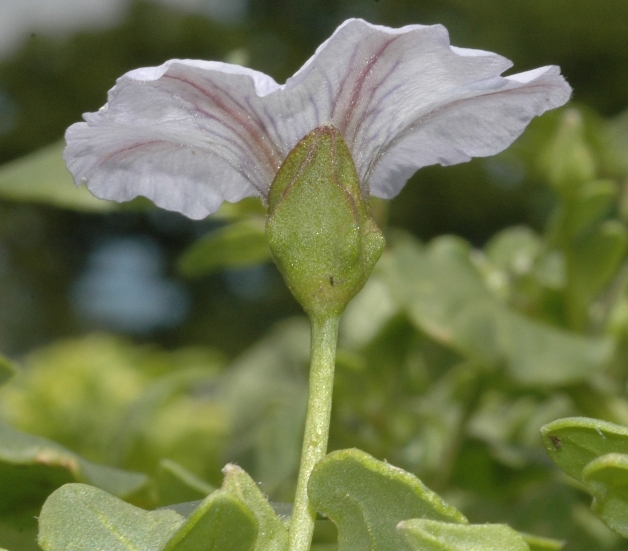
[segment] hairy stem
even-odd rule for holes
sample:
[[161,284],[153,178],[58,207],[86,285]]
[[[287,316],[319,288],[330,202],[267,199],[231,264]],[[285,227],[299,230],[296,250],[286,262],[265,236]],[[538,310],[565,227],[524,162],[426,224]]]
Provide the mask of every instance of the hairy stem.
[[309,551],[311,543],[316,513],[310,505],[307,493],[307,485],[312,471],[317,462],[325,456],[327,449],[331,411],[337,337],[339,317],[321,319],[311,316],[311,361],[308,405],[299,475],[290,529],[290,551]]

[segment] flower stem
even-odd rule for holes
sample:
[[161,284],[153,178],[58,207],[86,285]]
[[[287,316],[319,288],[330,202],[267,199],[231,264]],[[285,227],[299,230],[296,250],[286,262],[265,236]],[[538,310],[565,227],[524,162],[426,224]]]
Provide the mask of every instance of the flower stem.
[[309,551],[314,529],[316,512],[310,505],[307,493],[307,485],[314,466],[325,456],[327,449],[331,411],[334,373],[339,317],[329,317],[321,319],[311,315],[311,361],[308,404],[301,460],[290,530],[290,551]]

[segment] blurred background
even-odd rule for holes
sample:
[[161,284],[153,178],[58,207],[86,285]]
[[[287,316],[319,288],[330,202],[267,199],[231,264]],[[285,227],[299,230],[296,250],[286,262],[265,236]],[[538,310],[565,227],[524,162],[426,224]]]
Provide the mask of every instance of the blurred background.
[[[570,107],[539,118],[505,154],[453,167],[427,167],[416,174],[395,201],[375,204],[378,220],[387,228],[390,248],[373,280],[347,315],[341,339],[332,448],[358,446],[414,472],[477,521],[512,522],[516,528],[570,540],[567,549],[628,549],[588,509],[589,495],[560,478],[546,457],[537,434],[541,424],[564,414],[588,415],[628,424],[626,341],[628,318],[626,251],[628,244],[628,4],[623,0],[475,0],[1,0],[0,5],[0,351],[17,362],[19,372],[0,393],[0,409],[6,422],[17,429],[52,439],[92,460],[157,476],[167,459],[208,484],[220,485],[220,466],[232,459],[247,467],[277,501],[290,501],[297,460],[307,372],[307,324],[268,257],[263,238],[263,212],[255,200],[227,207],[204,221],[192,221],[139,200],[124,206],[98,201],[75,189],[60,159],[64,129],[106,102],[106,93],[124,71],[177,58],[221,60],[256,68],[283,83],[343,21],[351,16],[394,27],[414,23],[446,25],[453,45],[494,51],[514,61],[514,73],[549,64],[559,65],[575,92]],[[477,329],[437,315],[457,292],[471,319],[490,302],[490,323]],[[0,545],[15,550],[34,548],[13,524],[0,525]],[[434,291],[408,310],[414,298],[399,293],[424,277]],[[410,258],[416,271],[401,276],[395,258]],[[178,499],[166,493],[143,502],[147,507]]]

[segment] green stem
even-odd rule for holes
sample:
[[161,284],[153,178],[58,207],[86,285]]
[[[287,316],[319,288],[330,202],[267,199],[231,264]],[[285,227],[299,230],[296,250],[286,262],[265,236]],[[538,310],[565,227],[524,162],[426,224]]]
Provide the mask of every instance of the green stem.
[[311,361],[308,405],[299,475],[290,529],[290,551],[309,551],[314,529],[316,512],[310,505],[307,493],[307,485],[314,466],[326,455],[331,413],[336,348],[339,317],[321,319],[311,316]]

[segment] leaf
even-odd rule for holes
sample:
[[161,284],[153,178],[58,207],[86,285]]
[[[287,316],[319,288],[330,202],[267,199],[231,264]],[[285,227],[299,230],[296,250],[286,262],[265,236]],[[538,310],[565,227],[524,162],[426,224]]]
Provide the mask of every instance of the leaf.
[[485,252],[491,263],[497,268],[503,271],[510,272],[519,275],[530,272],[542,249],[542,241],[530,228],[523,226],[518,226],[507,228],[498,233],[490,239],[485,248]]
[[544,444],[552,460],[563,470],[568,474],[581,482],[586,483],[583,477],[583,470],[590,462],[599,457],[611,453],[619,453],[628,454],[628,428],[613,423],[582,417],[571,417],[557,420],[545,425],[540,429]]
[[159,551],[183,522],[183,518],[175,512],[167,510],[149,512],[126,503],[102,490],[83,484],[67,484],[54,492],[44,504],[39,518],[40,532],[37,540],[44,551]]
[[564,547],[565,543],[561,541],[532,535],[523,533],[521,534],[528,545],[531,551],[560,551]]
[[592,509],[610,528],[624,537],[628,539],[628,454],[609,453],[591,461],[582,471],[582,478],[594,495]]
[[602,291],[616,273],[625,256],[628,245],[628,232],[624,224],[616,220],[610,220],[600,225],[595,232],[582,239],[575,244],[569,257],[570,261],[570,276],[572,288],[576,300],[586,306]]
[[[231,448],[227,454],[240,464],[244,464],[255,479],[264,481],[264,491],[271,492],[293,483],[293,476],[298,470],[307,398],[307,373],[310,333],[309,323],[304,318],[292,318],[275,325],[270,333],[248,350],[231,365],[222,381],[221,391],[231,427]],[[269,459],[274,451],[274,463]],[[265,484],[270,481],[270,488]]]
[[13,362],[3,355],[0,354],[0,386],[12,378],[16,371],[15,364],[14,366]]
[[233,223],[216,230],[196,241],[186,250],[180,258],[178,264],[179,269],[182,274],[189,277],[195,277],[211,273],[226,268],[240,268],[255,265],[269,261],[271,257],[266,238],[264,220],[259,217]]
[[512,377],[524,384],[563,384],[583,379],[603,366],[612,354],[613,348],[610,339],[587,337],[568,332],[524,316],[501,302],[489,292],[480,274],[470,260],[470,248],[464,241],[452,237],[435,238],[426,248],[408,238],[401,240],[382,261],[382,270],[386,273],[391,292],[401,306],[405,307],[412,322],[436,341],[451,347],[468,358],[493,366],[505,363]]
[[572,107],[564,111],[555,137],[546,149],[542,159],[547,176],[550,183],[561,196],[569,198],[576,194],[580,185],[594,178],[596,170],[596,160],[590,145],[586,140],[585,131],[585,122],[581,113]]
[[[140,468],[144,469],[150,466],[149,455],[157,457],[175,457],[181,462],[194,456],[189,443],[184,451],[177,442],[177,436],[183,441],[196,431],[201,430],[203,434],[203,441],[199,442],[197,437],[193,440],[197,445],[194,452],[207,458],[207,449],[214,434],[222,431],[220,414],[217,407],[207,400],[202,402],[207,417],[197,417],[198,425],[193,425],[185,411],[177,416],[177,403],[185,408],[188,396],[193,394],[198,385],[211,380],[215,375],[215,368],[210,365],[187,367],[183,365],[154,380],[127,409],[124,422],[120,424],[116,438],[115,454],[109,453],[119,463],[126,463],[132,456],[140,459]],[[201,413],[200,402],[191,406],[197,413]],[[161,422],[168,426],[167,434],[158,427]],[[198,358],[201,362],[209,360]],[[199,457],[196,462],[203,462]],[[205,494],[197,498],[204,498]]]
[[341,317],[340,334],[342,338],[342,346],[347,348],[358,349],[370,343],[384,326],[398,313],[399,307],[393,299],[387,285],[379,274],[377,268],[367,281],[364,287],[349,304]]
[[591,375],[605,365],[612,355],[613,345],[609,339],[582,336],[528,318],[516,312],[501,306],[497,308],[495,317],[498,345],[502,352],[510,373],[518,381],[525,384],[539,384],[560,385],[581,380]]
[[12,551],[43,551],[37,544],[37,523],[36,519],[32,518],[32,522],[27,525],[23,523],[17,522],[15,517],[11,518],[0,518],[0,545],[1,545]]
[[263,204],[259,197],[247,197],[235,203],[223,202],[219,209],[215,214],[211,215],[211,218],[228,221],[233,221],[251,218],[255,216],[260,217],[265,217],[267,214],[267,209]]
[[561,231],[568,239],[580,237],[583,232],[604,217],[611,209],[618,194],[618,185],[612,180],[594,180],[584,184],[578,191],[577,196],[571,201],[565,204],[563,216],[561,222]]
[[0,168],[0,197],[14,201],[44,203],[63,208],[84,211],[104,212],[120,208],[116,203],[95,198],[84,186],[77,188],[65,166],[62,155],[65,144],[62,140],[29,155],[6,164]]
[[400,551],[410,549],[404,538],[395,528],[400,521],[412,518],[425,518],[455,523],[467,523],[466,518],[458,511],[444,502],[440,497],[423,485],[419,479],[407,472],[375,459],[366,453],[356,449],[349,449],[330,453],[317,464],[313,471],[308,486],[308,491],[312,504],[317,510],[331,519],[338,527],[338,551]]
[[492,551],[496,549],[503,551],[531,551],[522,535],[507,525],[495,524],[474,525],[464,524],[458,524],[422,519],[411,519],[399,523],[398,530],[404,535],[412,550],[421,551]]
[[226,491],[218,490],[205,499],[201,503],[172,537],[163,550],[169,551],[253,551],[258,532],[257,522],[252,512],[239,500]]
[[0,516],[13,515],[22,513],[29,514],[39,509],[46,498],[53,490],[66,483],[74,481],[85,482],[98,486],[110,493],[122,497],[129,497],[138,493],[146,487],[148,480],[144,474],[127,472],[89,462],[60,445],[46,439],[22,433],[0,422]]
[[197,500],[201,500],[217,489],[177,463],[168,459],[161,459],[156,477],[160,504],[165,505],[175,503],[187,502]]
[[[252,544],[251,551],[288,551],[288,535],[287,530],[271,505],[262,494],[257,485],[246,472],[234,465],[227,465],[224,469],[225,477],[221,489],[213,494],[203,502],[177,504],[166,507],[177,512],[188,519],[191,525],[186,524],[168,545],[167,550],[173,549],[179,550],[178,545],[185,543],[186,547],[180,548],[195,551],[194,543],[202,537],[186,535],[192,531],[201,532],[210,530],[204,523],[237,523],[237,525],[226,525],[222,528],[228,535],[241,528],[240,524],[247,525],[253,520]],[[230,505],[235,520],[223,521],[216,521],[215,517],[216,511],[210,510],[216,494],[225,495],[236,503],[235,509]],[[249,549],[247,538],[232,549]],[[214,547],[218,550],[222,550],[223,541],[218,539]],[[203,527],[196,526],[195,523],[203,522]],[[206,510],[204,515],[198,512]],[[206,544],[201,548],[206,550]],[[239,519],[240,515],[245,520]],[[190,511],[192,505],[194,510]]]
[[287,531],[270,504],[259,489],[257,485],[246,472],[236,465],[229,464],[224,469],[225,477],[222,489],[241,500],[255,516],[259,529],[257,541],[253,549],[257,551],[287,551],[289,543]]

